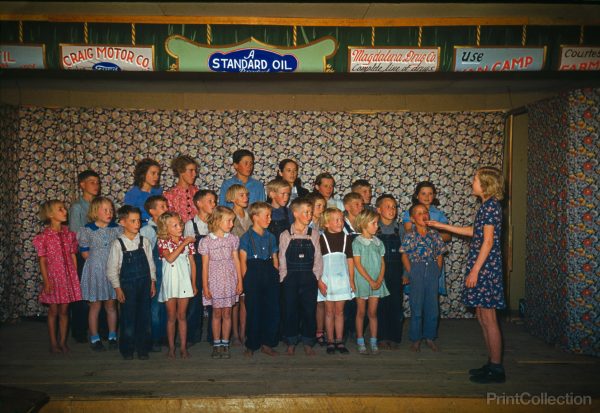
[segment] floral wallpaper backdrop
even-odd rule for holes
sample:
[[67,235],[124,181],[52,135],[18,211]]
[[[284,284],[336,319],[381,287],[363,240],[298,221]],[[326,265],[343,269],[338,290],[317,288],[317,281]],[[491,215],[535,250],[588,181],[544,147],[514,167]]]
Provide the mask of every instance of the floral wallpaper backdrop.
[[527,320],[532,333],[571,352],[600,356],[600,304],[598,300],[600,284],[600,245],[598,241],[599,219],[599,194],[598,161],[600,153],[598,134],[600,130],[600,89],[583,89],[534,104],[529,108],[528,203],[526,290]]
[[[71,108],[56,109],[28,107],[19,109],[19,171],[17,197],[18,214],[11,226],[19,235],[15,243],[3,245],[2,249],[15,251],[14,282],[10,304],[1,303],[2,318],[37,314],[45,310],[37,303],[39,271],[31,239],[41,229],[35,213],[39,204],[44,198],[57,197],[70,202],[78,196],[75,180],[77,172],[93,167],[102,177],[102,193],[121,205],[126,190],[132,186],[134,164],[144,157],[152,157],[163,165],[162,184],[166,189],[174,184],[173,174],[169,167],[170,161],[179,154],[189,154],[200,162],[198,186],[218,190],[222,181],[232,175],[231,154],[237,148],[248,148],[256,154],[255,177],[265,183],[275,177],[278,160],[294,157],[301,165],[300,176],[306,187],[311,187],[316,175],[328,170],[336,177],[336,193],[341,197],[349,190],[352,180],[366,178],[374,185],[374,197],[388,191],[398,198],[401,211],[410,206],[410,197],[418,180],[429,179],[437,185],[442,208],[451,222],[467,225],[471,223],[478,205],[470,195],[472,176],[477,167],[486,164],[501,166],[503,150],[503,119],[501,113],[380,113],[371,115],[329,112],[177,111]],[[442,317],[469,317],[459,300],[468,245],[465,240],[454,239],[447,260],[448,296],[441,299]]]

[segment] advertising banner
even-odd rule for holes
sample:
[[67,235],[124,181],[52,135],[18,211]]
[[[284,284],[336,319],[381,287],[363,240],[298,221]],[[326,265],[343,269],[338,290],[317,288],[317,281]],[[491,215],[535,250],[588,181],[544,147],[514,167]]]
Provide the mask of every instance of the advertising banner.
[[574,46],[562,45],[560,49],[560,59],[558,67],[558,71],[593,71],[600,70],[600,46],[584,46],[580,45]]
[[439,69],[440,55],[440,48],[436,47],[392,47],[384,48],[370,47],[348,46],[348,72],[361,73],[386,72],[434,72]]
[[5,69],[43,69],[47,68],[45,54],[45,45],[41,44],[0,44],[0,68]]
[[498,46],[496,47],[454,46],[454,58],[453,69],[455,72],[472,71],[539,71],[543,69],[545,61],[546,47],[514,47]]
[[154,46],[127,46],[95,44],[60,44],[60,63],[62,68],[68,70],[87,70],[110,71],[154,71]]

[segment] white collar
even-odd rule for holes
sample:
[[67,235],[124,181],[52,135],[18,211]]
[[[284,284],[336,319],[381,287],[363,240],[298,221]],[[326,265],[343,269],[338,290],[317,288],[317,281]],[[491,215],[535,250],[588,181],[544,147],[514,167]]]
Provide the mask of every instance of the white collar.
[[382,242],[380,239],[375,236],[372,237],[374,238],[369,239],[364,237],[361,235],[359,235],[356,239],[364,245],[368,246],[369,245],[372,243],[373,243],[377,246],[379,246]]
[[[220,238],[218,237],[213,233],[212,232],[207,235],[212,239],[216,239]],[[225,233],[223,237],[224,238],[228,237],[231,234],[229,233]]]

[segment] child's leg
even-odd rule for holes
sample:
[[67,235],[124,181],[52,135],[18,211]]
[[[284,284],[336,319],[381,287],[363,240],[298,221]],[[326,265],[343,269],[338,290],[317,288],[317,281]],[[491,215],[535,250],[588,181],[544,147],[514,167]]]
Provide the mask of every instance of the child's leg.
[[409,300],[411,312],[411,317],[409,327],[409,340],[414,343],[421,342],[423,335],[422,327],[423,321],[424,293],[424,285],[425,265],[421,263],[412,264],[410,279],[410,289]]
[[187,310],[189,298],[181,298],[177,300],[177,318],[179,335],[180,343],[180,350],[181,354],[184,358],[188,356],[187,347]]
[[483,316],[481,313],[482,308],[480,307],[476,307],[476,317],[481,327],[483,334],[486,347],[488,353],[488,357],[491,353],[491,349],[487,330],[485,327],[484,323]]
[[[335,335],[334,326],[335,322],[334,317],[335,319],[335,306],[336,302],[330,301],[324,301],[325,313],[325,322],[326,332],[328,343],[333,343]],[[319,309],[319,304],[323,304],[323,302],[319,302],[321,303],[317,303],[317,310]],[[319,328],[317,324],[317,335],[319,332]],[[317,311],[317,321],[319,316]]]
[[[317,302],[316,311],[316,330],[317,342],[322,335],[323,335],[324,329],[327,329],[326,324],[327,323],[326,316],[326,306],[325,302]],[[332,340],[332,337],[328,335],[328,340]],[[327,330],[327,334],[329,334],[329,330]]]
[[50,342],[50,351],[53,353],[60,353],[61,351],[60,347],[58,346],[56,334],[56,327],[58,312],[58,304],[49,304],[49,308],[47,318],[47,323]]
[[366,300],[361,298],[356,298],[356,317],[355,321],[356,327],[356,335],[357,339],[363,338],[364,320],[365,313],[366,309]]
[[98,316],[102,305],[102,301],[97,301],[93,302],[89,302],[88,322],[90,339],[94,341],[91,342],[97,341],[96,338],[98,335]]
[[484,330],[484,337],[487,337],[489,350],[490,362],[496,364],[501,364],[502,356],[501,357],[502,349],[502,341],[500,329],[498,323],[495,309],[479,308]]
[[[213,308],[212,321],[212,333],[214,342],[220,342],[221,338],[222,326],[222,318],[223,308]],[[229,331],[228,334],[229,336]]]
[[[232,307],[226,307],[222,309],[221,315],[222,323],[222,341],[229,341],[232,323]],[[234,331],[235,333],[235,328]]]
[[[344,311],[345,301],[335,301],[334,304],[334,316],[335,334],[335,338],[337,342],[343,342],[344,326]],[[331,336],[333,338],[333,331]]]
[[240,296],[239,300],[239,307],[240,305],[239,314],[239,335],[240,341],[244,342],[245,341],[246,331],[246,326],[247,316],[245,302],[245,298],[244,296]]
[[240,303],[238,302],[232,307],[231,312],[231,319],[230,323],[232,326],[232,332],[230,327],[230,332],[227,334],[232,336],[233,341],[237,342],[240,341],[239,338],[239,321]]
[[369,321],[370,338],[372,339],[377,337],[377,327],[378,329],[377,322],[378,324],[377,315],[377,309],[379,298],[377,297],[368,297],[368,305],[367,314]]
[[68,331],[69,317],[69,304],[58,304],[59,333],[59,344],[63,353],[69,352],[69,348],[66,343]]
[[110,333],[115,334],[116,338],[117,319],[116,300],[108,300],[104,302],[104,308],[106,312],[108,328],[109,330],[109,340],[113,337]]
[[175,349],[175,325],[177,317],[177,298],[171,298],[165,302],[167,314],[167,336],[169,348],[169,357],[174,357]]

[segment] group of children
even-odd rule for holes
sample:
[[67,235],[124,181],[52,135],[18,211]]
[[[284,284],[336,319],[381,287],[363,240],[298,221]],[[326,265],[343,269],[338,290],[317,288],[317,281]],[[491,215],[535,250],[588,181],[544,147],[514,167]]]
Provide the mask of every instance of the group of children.
[[[44,283],[39,301],[49,305],[48,324],[52,352],[67,352],[68,304],[83,300],[88,302],[87,335],[93,351],[104,351],[98,324],[101,308],[105,314],[109,350],[118,348],[125,359],[132,359],[136,351],[139,359],[147,359],[150,351],[161,351],[161,343],[167,341],[169,358],[176,358],[176,331],[178,335],[180,357],[188,358],[188,346],[201,340],[203,317],[208,313],[208,338],[213,344],[212,358],[230,358],[230,342],[244,343],[248,357],[258,350],[273,357],[280,339],[287,344],[286,354],[293,355],[300,341],[307,355],[313,355],[315,342],[326,347],[326,353],[348,353],[344,339],[354,333],[359,354],[378,354],[381,348],[397,347],[402,337],[404,286],[410,287],[411,318],[409,332],[412,351],[420,351],[421,341],[437,352],[438,292],[444,293],[443,260],[450,232],[485,238],[478,253],[469,262],[468,290],[478,285],[476,273],[489,268],[488,257],[498,258],[487,249],[488,222],[480,232],[452,227],[438,208],[435,187],[428,181],[417,185],[412,205],[399,223],[397,219],[398,202],[389,194],[380,195],[371,206],[372,188],[366,180],[357,180],[342,200],[334,198],[335,180],[329,172],[317,175],[313,192],[303,188],[298,177],[298,164],[289,158],[279,163],[276,177],[265,186],[253,178],[254,153],[243,149],[233,152],[234,177],[224,181],[219,193],[195,187],[198,165],[192,157],[178,156],[171,164],[178,183],[163,193],[159,186],[161,167],[155,160],[145,159],[136,164],[133,187],[125,196],[125,204],[115,212],[112,200],[99,195],[99,177],[94,171],[83,171],[78,177],[83,196],[71,206],[68,230],[65,203],[55,200],[44,202],[39,213],[48,227],[34,239]],[[503,307],[502,286],[493,276],[482,296],[469,296],[469,305],[486,308],[478,310],[491,360],[471,377],[497,380],[499,362],[492,316],[483,310]],[[473,191],[486,202],[503,198],[499,184],[491,194],[487,192],[488,178],[501,179],[497,171],[483,168],[475,175],[479,192]],[[499,235],[499,224],[494,220],[494,243]],[[81,327],[73,325],[73,333],[81,337]],[[73,324],[78,317],[81,307],[73,310]],[[369,331],[369,346],[365,341],[365,321]],[[60,330],[56,339],[56,319]]]

